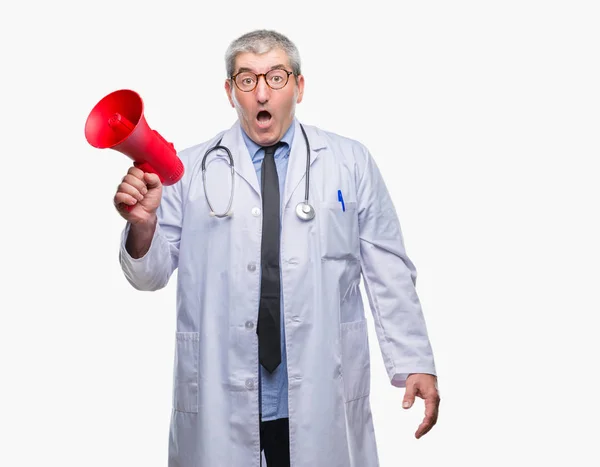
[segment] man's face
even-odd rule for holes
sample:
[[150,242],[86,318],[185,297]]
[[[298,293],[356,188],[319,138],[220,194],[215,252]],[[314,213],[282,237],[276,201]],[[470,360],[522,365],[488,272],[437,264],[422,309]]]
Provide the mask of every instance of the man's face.
[[[296,103],[300,103],[303,95],[304,79],[302,75],[298,75],[298,83],[293,75],[290,75],[286,86],[277,90],[272,89],[266,84],[265,79],[261,76],[255,89],[249,92],[241,92],[229,78],[225,83],[225,87],[230,103],[236,110],[243,129],[254,142],[262,146],[272,145],[281,139],[289,127],[294,117]],[[282,68],[288,71],[292,71],[287,54],[281,49],[276,48],[264,54],[242,53],[237,56],[234,71],[234,75],[242,71],[250,71],[256,74],[262,74],[277,68]]]

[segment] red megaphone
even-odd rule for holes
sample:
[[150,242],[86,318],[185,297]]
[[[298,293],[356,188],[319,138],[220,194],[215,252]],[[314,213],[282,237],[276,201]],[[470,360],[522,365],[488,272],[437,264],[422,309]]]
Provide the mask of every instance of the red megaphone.
[[167,142],[159,133],[149,127],[143,115],[143,102],[141,98],[136,92],[129,90],[118,90],[106,96],[97,103],[88,116],[85,126],[85,136],[89,144],[97,148],[109,148],[120,152],[130,157],[134,161],[134,165],[144,171],[157,174],[163,185],[171,185],[179,181],[183,176],[184,168],[172,143]]

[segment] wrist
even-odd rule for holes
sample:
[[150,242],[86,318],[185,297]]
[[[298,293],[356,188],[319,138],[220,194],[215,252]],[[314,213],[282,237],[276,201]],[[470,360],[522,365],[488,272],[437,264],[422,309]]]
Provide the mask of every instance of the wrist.
[[130,220],[131,228],[135,228],[136,230],[143,231],[154,231],[157,223],[157,217],[156,213],[151,213],[146,219]]

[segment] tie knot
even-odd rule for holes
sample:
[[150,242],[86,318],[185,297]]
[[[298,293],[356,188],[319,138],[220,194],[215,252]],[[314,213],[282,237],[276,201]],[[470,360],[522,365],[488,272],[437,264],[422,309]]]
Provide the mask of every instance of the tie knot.
[[265,157],[269,156],[267,155],[273,156],[278,147],[279,147],[283,144],[280,142],[278,142],[274,144],[274,145],[262,147],[264,149],[265,153]]

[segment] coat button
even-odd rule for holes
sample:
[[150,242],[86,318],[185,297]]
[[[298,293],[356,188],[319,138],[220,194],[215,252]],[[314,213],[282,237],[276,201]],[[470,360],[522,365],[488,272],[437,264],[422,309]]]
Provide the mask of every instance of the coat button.
[[245,383],[246,388],[250,390],[254,389],[254,381],[251,379],[247,379]]
[[251,321],[247,321],[245,324],[246,329],[250,330],[253,329],[254,325],[255,324]]
[[247,265],[247,267],[248,271],[253,272],[256,270],[256,263],[252,262]]
[[251,212],[254,217],[259,217],[261,214],[261,209],[257,207],[254,207]]

